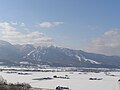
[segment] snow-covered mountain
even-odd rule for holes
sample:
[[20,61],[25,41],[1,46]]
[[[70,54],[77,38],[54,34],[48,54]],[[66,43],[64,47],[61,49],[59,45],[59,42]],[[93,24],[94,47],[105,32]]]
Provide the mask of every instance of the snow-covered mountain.
[[23,64],[30,65],[42,65],[59,66],[66,66],[83,67],[98,67],[102,68],[105,67],[112,68],[110,67],[115,67],[119,68],[120,64],[120,57],[116,56],[107,56],[99,54],[89,53],[79,50],[74,50],[66,48],[57,47],[53,46],[45,47],[37,46],[39,47],[34,47],[34,46],[29,44],[23,45],[13,45],[8,42],[4,41],[0,41],[0,59],[1,65],[19,65]]
[[25,58],[26,60],[34,62],[47,64],[53,66],[69,66],[84,67],[119,67],[120,63],[120,57],[114,56],[107,56],[99,54],[88,53],[80,50],[74,50],[66,48],[61,48],[53,46],[49,46],[51,47],[38,47],[30,52],[30,54],[29,52]]
[[28,53],[35,49],[36,48],[32,45],[30,44],[18,45],[18,44],[13,46],[17,47],[16,48],[22,55],[23,56],[27,55]]
[[0,59],[9,60],[20,60],[21,59],[20,55],[21,56],[19,52],[17,50],[14,45],[13,45],[8,42],[0,40]]

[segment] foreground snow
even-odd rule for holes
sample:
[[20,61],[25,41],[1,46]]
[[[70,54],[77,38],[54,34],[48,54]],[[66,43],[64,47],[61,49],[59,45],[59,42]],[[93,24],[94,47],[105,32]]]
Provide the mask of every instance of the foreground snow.
[[[13,73],[9,74],[4,72],[0,72],[0,75],[9,82],[15,83],[20,82],[22,83],[23,82],[29,83],[32,87],[41,88],[47,88],[54,89],[55,87],[60,85],[61,86],[66,86],[70,88],[72,90],[119,90],[119,85],[120,85],[118,81],[118,80],[120,77],[120,72],[112,72],[111,74],[117,75],[115,76],[106,76],[103,72],[99,73],[88,73],[76,72],[72,73],[68,72],[27,72],[31,74],[26,75],[18,75],[17,73]],[[45,80],[41,81],[33,80],[31,79],[46,77],[53,77],[54,75],[63,76],[67,75],[71,78],[69,79],[62,79],[58,78],[50,80]],[[99,78],[103,78],[103,80],[90,80],[88,79],[92,77]]]

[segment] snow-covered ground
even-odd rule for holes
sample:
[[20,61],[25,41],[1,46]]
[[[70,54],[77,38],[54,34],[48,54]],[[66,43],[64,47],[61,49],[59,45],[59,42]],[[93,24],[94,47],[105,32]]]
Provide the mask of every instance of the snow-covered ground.
[[[19,75],[16,73],[12,73],[10,74],[6,73],[3,71],[4,72],[0,72],[0,76],[1,74],[3,78],[7,80],[7,82],[13,82],[11,83],[22,82],[20,83],[24,82],[28,83],[33,87],[42,88],[46,88],[55,89],[56,86],[66,86],[70,88],[72,90],[120,90],[120,85],[118,81],[119,78],[120,80],[120,72],[112,72],[111,74],[117,75],[115,76],[106,76],[103,72],[99,73],[88,73],[76,72],[72,73],[68,72],[28,72],[33,74],[25,75]],[[69,79],[62,79],[58,78],[50,80],[45,80],[41,81],[33,80],[31,79],[46,77],[53,77],[55,75],[59,76],[63,76],[67,75],[71,78]],[[88,79],[92,77],[99,78],[103,78],[103,80],[90,80]]]

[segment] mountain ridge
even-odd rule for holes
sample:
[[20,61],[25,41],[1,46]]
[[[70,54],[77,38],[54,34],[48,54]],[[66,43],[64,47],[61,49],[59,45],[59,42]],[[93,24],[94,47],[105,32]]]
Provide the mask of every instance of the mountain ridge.
[[79,67],[96,68],[119,68],[120,66],[120,57],[118,56],[108,56],[101,54],[90,53],[80,50],[75,50],[67,48],[63,48],[55,46],[48,46],[40,47],[42,46],[35,47],[35,46],[30,44],[20,45],[13,45],[8,42],[4,41],[0,41],[0,62],[4,62],[0,64],[3,65],[8,65],[10,64],[6,61],[11,62],[10,65],[46,65],[58,67]]

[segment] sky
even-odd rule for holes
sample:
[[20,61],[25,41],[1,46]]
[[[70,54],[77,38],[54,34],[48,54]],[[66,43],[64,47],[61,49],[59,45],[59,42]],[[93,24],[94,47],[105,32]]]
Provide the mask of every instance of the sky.
[[13,44],[24,44],[45,45],[53,45],[57,46],[70,48],[79,50],[83,50],[89,52],[104,54],[109,55],[116,55],[120,56],[120,4],[120,0],[0,0],[0,39],[8,41]]

